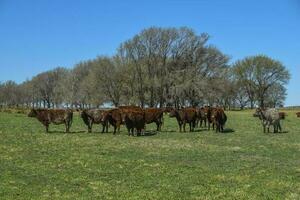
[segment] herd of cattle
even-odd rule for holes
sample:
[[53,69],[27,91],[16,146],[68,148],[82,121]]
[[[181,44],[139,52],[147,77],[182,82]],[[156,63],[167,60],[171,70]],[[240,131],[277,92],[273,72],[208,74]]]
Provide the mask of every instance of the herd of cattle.
[[[221,132],[224,130],[224,126],[227,120],[227,116],[222,108],[215,108],[207,106],[200,108],[191,108],[191,107],[179,109],[171,108],[143,108],[136,106],[120,106],[120,107],[108,110],[98,109],[90,109],[78,110],[83,121],[87,126],[88,132],[92,132],[93,124],[102,124],[102,132],[107,132],[110,124],[113,128],[113,133],[120,132],[120,127],[123,123],[126,127],[129,135],[141,135],[144,131],[146,127],[146,124],[155,123],[157,131],[160,131],[164,121],[164,113],[169,113],[169,116],[176,119],[178,123],[180,132],[185,130],[186,124],[189,124],[190,131],[194,131],[194,129],[199,123],[202,128],[203,124],[209,131],[211,127],[217,132]],[[73,110],[69,109],[32,109],[28,115],[30,117],[36,117],[45,127],[47,132],[51,123],[56,124],[65,124],[66,132],[68,132],[72,123],[73,117]]]
[[[146,124],[155,123],[157,131],[161,131],[164,120],[164,113],[169,113],[169,117],[176,118],[180,132],[186,131],[186,124],[189,124],[189,128],[190,132],[194,131],[195,127],[199,126],[202,127],[207,127],[208,131],[212,127],[217,132],[223,132],[227,117],[223,109],[219,107],[213,107],[207,106],[199,108],[190,107],[186,108],[177,109],[169,107],[165,108],[143,108],[136,106],[120,106],[120,107],[108,110],[98,109],[90,109],[78,110],[83,121],[87,126],[88,132],[92,132],[93,124],[102,124],[102,133],[107,131],[110,124],[113,128],[113,133],[120,132],[120,127],[123,123],[128,131],[128,135],[135,135],[140,136],[146,128]],[[32,109],[28,115],[28,116],[37,118],[45,127],[47,133],[49,130],[49,126],[51,123],[56,124],[65,124],[66,132],[69,132],[73,119],[73,109]],[[262,109],[258,108],[254,114],[254,117],[259,117],[262,123],[264,130],[264,132],[269,131],[270,126],[274,126],[274,133],[282,130],[281,129],[280,120],[285,119],[285,113],[281,113],[276,109]],[[296,113],[298,117],[300,117],[300,113]]]

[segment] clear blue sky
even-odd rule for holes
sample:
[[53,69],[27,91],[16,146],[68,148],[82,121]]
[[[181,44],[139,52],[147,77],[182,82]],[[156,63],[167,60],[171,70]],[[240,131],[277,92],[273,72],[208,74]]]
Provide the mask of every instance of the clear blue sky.
[[98,55],[112,55],[120,43],[138,33],[143,29],[151,26],[172,27],[186,26],[194,29],[197,33],[206,32],[210,34],[211,38],[210,42],[232,57],[232,62],[243,57],[262,53],[279,60],[291,71],[292,78],[288,86],[288,97],[285,105],[300,105],[300,0],[175,0],[155,0],[149,1],[135,0],[119,1],[107,0],[103,1],[65,0],[22,0],[18,1],[10,0],[0,0],[0,81],[13,80],[19,83],[39,73],[59,66],[70,67],[82,60],[94,58]]

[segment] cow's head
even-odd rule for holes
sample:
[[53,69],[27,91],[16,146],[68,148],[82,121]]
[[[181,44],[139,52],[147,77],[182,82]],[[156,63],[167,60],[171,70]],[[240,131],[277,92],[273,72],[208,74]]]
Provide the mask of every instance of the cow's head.
[[254,116],[260,117],[258,118],[261,120],[265,119],[264,118],[264,109],[259,107],[259,109],[258,107],[253,115]]
[[128,113],[127,113],[123,111],[122,113],[121,111],[121,118],[123,125],[125,123],[126,119]]
[[28,117],[36,117],[37,116],[37,112],[36,109],[30,109],[32,110],[28,113]]

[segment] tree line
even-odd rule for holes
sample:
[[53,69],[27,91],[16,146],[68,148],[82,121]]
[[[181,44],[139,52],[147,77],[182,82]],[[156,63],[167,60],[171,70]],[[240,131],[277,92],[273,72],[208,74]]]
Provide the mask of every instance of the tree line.
[[125,105],[135,105],[155,107],[173,106],[177,107],[186,106],[219,105],[228,108],[240,108],[260,106],[265,107],[275,107],[283,105],[286,97],[286,85],[290,78],[290,74],[284,65],[280,62],[264,55],[258,55],[245,58],[230,64],[230,58],[214,46],[209,44],[209,35],[205,33],[198,34],[193,30],[187,27],[177,28],[166,28],[152,27],[142,31],[130,39],[121,43],[114,56],[102,56],[76,64],[73,68],[58,67],[52,70],[41,73],[22,83],[18,84],[13,81],[0,82],[0,105],[11,107],[45,107],[49,108],[56,107],[86,108],[97,107],[110,104],[114,106]]

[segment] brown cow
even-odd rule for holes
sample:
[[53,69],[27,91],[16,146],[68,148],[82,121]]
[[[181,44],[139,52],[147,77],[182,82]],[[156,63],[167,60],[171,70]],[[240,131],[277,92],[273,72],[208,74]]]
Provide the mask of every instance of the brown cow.
[[96,109],[90,109],[88,110],[86,109],[81,111],[80,115],[84,122],[88,127],[88,131],[89,133],[92,132],[92,128],[93,124],[102,124],[102,133],[104,133],[105,128],[107,133],[108,131],[108,121],[103,121],[103,114],[105,111],[106,110]]
[[224,126],[227,120],[227,117],[223,109],[221,108],[217,108],[213,110],[212,115],[213,122],[213,126],[216,125],[216,132],[223,132],[224,130]]
[[123,123],[126,125],[128,132],[129,137],[130,135],[134,136],[134,129],[136,129],[137,135],[138,136],[140,136],[143,129],[144,129],[145,125],[145,111],[135,110],[131,109],[133,110],[129,110],[123,111],[121,112],[122,118]]
[[214,120],[213,116],[214,116],[213,114],[216,109],[217,108],[209,107],[211,106],[206,106],[205,105],[204,110],[207,120],[208,130],[210,130],[211,123],[213,125],[213,129],[214,131],[215,123],[214,125]]
[[287,115],[285,112],[280,112],[278,113],[280,118],[280,119],[284,120]]
[[116,134],[116,131],[117,129],[119,133],[120,131],[120,126],[122,122],[121,110],[117,108],[112,109],[107,111],[104,111],[102,115],[102,121],[106,123],[110,123],[114,128],[114,130],[113,134]]
[[197,110],[194,108],[183,108],[181,109],[174,109],[171,111],[170,112],[169,116],[172,117],[176,117],[179,127],[180,133],[182,130],[182,126],[183,124],[183,129],[185,133],[185,127],[186,123],[189,123],[190,128],[190,132],[194,131],[194,129],[197,117]]
[[207,125],[207,118],[206,113],[204,107],[200,107],[202,108],[197,108],[197,123],[196,121],[197,127],[200,121],[200,126],[202,129],[203,125],[203,121],[204,123],[204,127],[208,126]]
[[145,120],[146,124],[155,123],[157,127],[157,131],[161,131],[161,128],[163,123],[163,119],[164,109],[156,108],[146,108],[144,109],[145,115]]
[[30,114],[29,112],[28,117],[34,117],[38,119],[45,127],[47,133],[49,130],[49,125],[52,123],[56,125],[61,124],[65,124],[66,128],[66,132],[69,132],[69,130],[71,126],[73,118],[73,111],[69,109],[65,110],[66,109],[31,109]]
[[300,112],[297,112],[296,115],[299,119],[300,116]]

